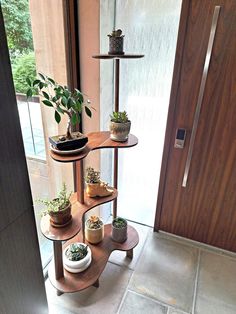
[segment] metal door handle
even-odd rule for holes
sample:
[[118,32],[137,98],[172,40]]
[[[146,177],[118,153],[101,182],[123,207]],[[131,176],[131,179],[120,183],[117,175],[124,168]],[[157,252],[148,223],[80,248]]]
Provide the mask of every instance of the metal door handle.
[[211,57],[214,42],[218,19],[221,7],[219,6],[215,6],[212,21],[210,34],[208,44],[203,71],[201,81],[199,92],[194,118],[191,136],[190,141],[187,158],[185,166],[184,174],[182,183],[182,187],[186,187],[190,168],[193,150],[196,135],[201,108],[205,89],[207,77],[208,74]]

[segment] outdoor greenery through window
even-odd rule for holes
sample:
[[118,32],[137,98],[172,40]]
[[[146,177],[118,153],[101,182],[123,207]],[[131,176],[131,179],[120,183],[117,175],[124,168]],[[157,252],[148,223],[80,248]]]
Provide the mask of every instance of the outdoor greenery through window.
[[45,159],[45,149],[41,116],[40,106],[38,97],[35,97],[28,102],[25,96],[27,89],[26,76],[33,80],[36,78],[36,67],[31,28],[29,8],[28,0],[1,0],[1,4],[3,13],[10,56],[14,83],[17,99],[18,108],[20,117],[23,138],[25,150],[27,156]]

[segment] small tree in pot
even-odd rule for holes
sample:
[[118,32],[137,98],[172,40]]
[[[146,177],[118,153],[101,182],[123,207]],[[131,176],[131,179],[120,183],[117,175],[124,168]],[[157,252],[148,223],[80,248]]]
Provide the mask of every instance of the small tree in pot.
[[110,138],[115,141],[119,142],[123,142],[127,140],[129,135],[131,126],[131,122],[128,118],[126,111],[122,111],[124,112],[113,112],[113,114],[109,117],[111,118],[110,125]]
[[42,215],[46,215],[49,214],[50,216],[50,224],[54,227],[63,227],[67,225],[71,222],[72,218],[71,213],[71,204],[69,199],[71,195],[71,192],[67,193],[66,183],[63,183],[63,186],[57,197],[52,200],[36,200],[39,202],[45,205],[47,207],[42,211]]
[[91,253],[91,249],[86,244],[78,242],[74,243],[73,243],[66,247],[63,253],[63,260],[64,268],[68,271],[74,273],[82,272],[83,271],[88,268],[91,263],[92,257]]
[[123,219],[125,218],[118,217],[114,219],[113,218],[112,225],[112,237],[113,241],[121,243],[127,240],[127,220]]
[[78,123],[80,123],[80,116],[84,108],[86,114],[90,117],[93,115],[90,109],[90,101],[85,99],[83,94],[77,89],[71,90],[66,86],[60,85],[51,78],[39,72],[39,78],[33,81],[28,78],[26,80],[29,87],[27,91],[27,96],[28,98],[35,94],[42,96],[42,103],[47,106],[52,108],[54,111],[54,117],[57,123],[60,123],[61,119],[61,115],[67,115],[68,119],[66,134],[62,135],[54,136],[49,138],[50,143],[59,150],[67,150],[79,148],[84,146],[87,142],[88,138],[79,132],[72,132],[72,126],[74,126]]
[[97,216],[92,216],[86,221],[85,226],[85,236],[87,241],[93,244],[96,244],[102,241],[104,237],[104,225],[101,219]]
[[86,184],[86,192],[89,197],[98,197],[96,196],[103,197],[108,196],[112,194],[113,193],[113,189],[108,186],[108,184],[100,180],[100,173],[99,171],[95,171],[94,168],[90,167],[89,166],[86,170],[85,180]]

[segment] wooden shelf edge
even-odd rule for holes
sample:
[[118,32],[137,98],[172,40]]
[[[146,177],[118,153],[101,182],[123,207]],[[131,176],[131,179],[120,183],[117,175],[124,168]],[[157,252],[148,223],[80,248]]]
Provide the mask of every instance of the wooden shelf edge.
[[112,148],[127,148],[135,146],[138,144],[138,139],[135,135],[131,134],[129,134],[129,139],[125,142],[116,142],[110,139],[110,132],[108,131],[102,131],[100,132],[94,132],[87,134],[88,138],[88,143],[86,147],[82,152],[78,154],[65,156],[59,155],[50,150],[50,155],[55,161],[62,162],[72,162],[81,160],[85,158],[91,151],[99,149]]
[[118,55],[113,54],[115,55],[109,54],[101,54],[93,55],[92,58],[99,59],[110,59],[108,60],[115,59],[132,59],[143,58],[144,56],[144,54],[138,54],[124,53],[123,55],[117,54]]
[[[105,234],[104,238],[102,242],[96,245],[92,245],[86,242],[90,246],[92,253],[92,262],[88,269],[83,272],[77,274],[73,274],[68,272],[64,269],[64,277],[58,280],[55,279],[54,259],[50,264],[48,273],[50,281],[55,288],[59,291],[63,293],[71,293],[81,291],[91,286],[98,280],[104,269],[107,263],[111,253],[115,250],[125,251],[129,251],[136,247],[139,241],[138,232],[132,226],[128,226],[128,236],[127,240],[123,243],[119,243],[112,241],[110,234],[111,234],[111,223],[105,226],[104,234]],[[79,234],[65,244],[64,248],[69,244],[75,242],[82,242],[82,231]]]

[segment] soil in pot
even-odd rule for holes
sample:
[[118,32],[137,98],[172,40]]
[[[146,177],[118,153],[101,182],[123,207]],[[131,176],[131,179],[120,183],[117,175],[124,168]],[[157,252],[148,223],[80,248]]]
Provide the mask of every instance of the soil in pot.
[[67,206],[64,208],[56,212],[51,211],[50,213],[49,211],[50,219],[50,224],[54,227],[61,228],[66,226],[71,223],[72,219],[71,210],[71,203],[69,202]]
[[127,239],[127,222],[125,219],[117,217],[117,218],[113,220],[112,225],[112,237],[113,241],[121,243],[125,242]]

